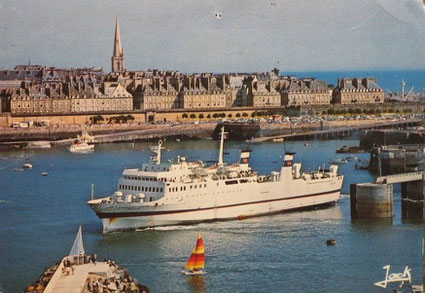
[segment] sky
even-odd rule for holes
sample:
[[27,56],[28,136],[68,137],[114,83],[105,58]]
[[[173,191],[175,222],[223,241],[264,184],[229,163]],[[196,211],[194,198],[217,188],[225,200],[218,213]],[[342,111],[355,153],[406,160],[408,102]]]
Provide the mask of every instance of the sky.
[[[103,67],[105,71],[111,71],[115,17],[119,16],[126,68],[130,70],[146,70],[151,68],[189,72],[247,72],[268,71],[275,67],[285,71],[379,70],[394,69],[425,69],[425,7],[421,0],[208,0],[159,0],[153,1],[123,0],[0,0],[0,68],[12,68],[18,64],[39,64],[58,67]],[[216,17],[216,13],[220,13],[222,18]]]

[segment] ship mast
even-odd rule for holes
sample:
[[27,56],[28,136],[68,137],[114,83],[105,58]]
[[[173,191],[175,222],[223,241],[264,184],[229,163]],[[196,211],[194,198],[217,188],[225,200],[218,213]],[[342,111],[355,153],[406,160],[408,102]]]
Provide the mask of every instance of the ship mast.
[[225,137],[224,127],[221,127],[221,132],[220,147],[218,163],[219,166],[223,166],[223,159],[224,143],[224,135]]
[[158,146],[152,146],[150,147],[152,152],[156,153],[158,155],[155,157],[151,157],[152,161],[156,162],[157,165],[160,165],[161,163],[161,150],[165,148],[163,147],[162,146],[163,143],[162,140],[159,140],[158,142]]

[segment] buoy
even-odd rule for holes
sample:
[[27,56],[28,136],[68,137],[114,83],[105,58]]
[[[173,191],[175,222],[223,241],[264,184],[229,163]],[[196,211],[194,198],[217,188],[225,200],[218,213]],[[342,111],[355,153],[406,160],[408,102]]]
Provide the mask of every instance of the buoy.
[[337,243],[336,239],[328,239],[326,242],[327,245],[336,245],[336,241]]
[[47,176],[49,174],[46,172],[42,172],[41,175],[43,176]]

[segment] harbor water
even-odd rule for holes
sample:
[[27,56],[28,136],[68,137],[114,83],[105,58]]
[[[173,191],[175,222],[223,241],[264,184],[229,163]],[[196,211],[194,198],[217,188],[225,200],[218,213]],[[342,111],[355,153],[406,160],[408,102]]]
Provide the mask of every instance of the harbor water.
[[[64,147],[45,150],[33,150],[25,153],[21,150],[2,151],[0,157],[0,293],[18,292],[31,283],[47,268],[69,253],[79,224],[83,225],[86,253],[96,252],[99,258],[110,257],[130,271],[131,275],[154,292],[382,292],[374,283],[385,279],[384,265],[391,265],[391,272],[402,273],[405,266],[410,266],[414,284],[422,283],[422,220],[401,219],[400,186],[395,186],[394,218],[389,220],[350,220],[349,183],[372,182],[374,178],[368,171],[354,169],[355,161],[340,165],[340,172],[345,175],[342,196],[337,205],[327,208],[239,220],[160,228],[103,235],[100,221],[86,203],[90,196],[90,185],[95,184],[95,197],[105,196],[115,191],[120,174],[124,168],[137,168],[152,155],[148,147],[151,143],[98,144],[93,154],[70,154]],[[344,145],[358,145],[357,139],[321,141],[286,142],[287,151],[296,151],[295,161],[303,162],[303,171],[315,170],[335,159],[335,150]],[[197,141],[166,142],[162,160],[185,156],[190,160],[214,161],[218,156],[218,142],[211,140]],[[280,169],[285,145],[281,142],[266,142],[252,145],[251,167],[263,175]],[[205,242],[206,275],[194,277],[182,276],[180,272],[194,247],[199,232]],[[225,142],[226,162],[236,162],[243,142]],[[33,164],[34,168],[15,172],[25,161]],[[326,246],[326,239],[337,239],[336,246]],[[358,154],[361,159],[369,159],[369,154]],[[47,172],[49,176],[42,176],[41,172]]]

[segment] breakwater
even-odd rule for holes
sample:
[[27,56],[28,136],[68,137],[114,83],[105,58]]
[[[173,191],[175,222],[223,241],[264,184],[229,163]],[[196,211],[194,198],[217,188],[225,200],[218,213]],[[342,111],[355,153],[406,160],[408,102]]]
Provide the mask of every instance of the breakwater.
[[[387,128],[401,128],[418,125],[422,120],[418,119],[412,119],[410,120],[404,120],[388,122],[375,122],[356,124],[351,125],[347,122],[345,126],[337,125],[340,127],[332,127],[328,129],[322,130],[319,128],[315,130],[309,130],[305,129],[299,132],[293,129],[289,134],[276,135],[272,136],[255,138],[254,142],[260,142],[282,138],[289,140],[302,139],[329,139],[339,137],[343,137],[350,136],[354,134],[368,129]],[[363,148],[362,144],[359,145]]]

